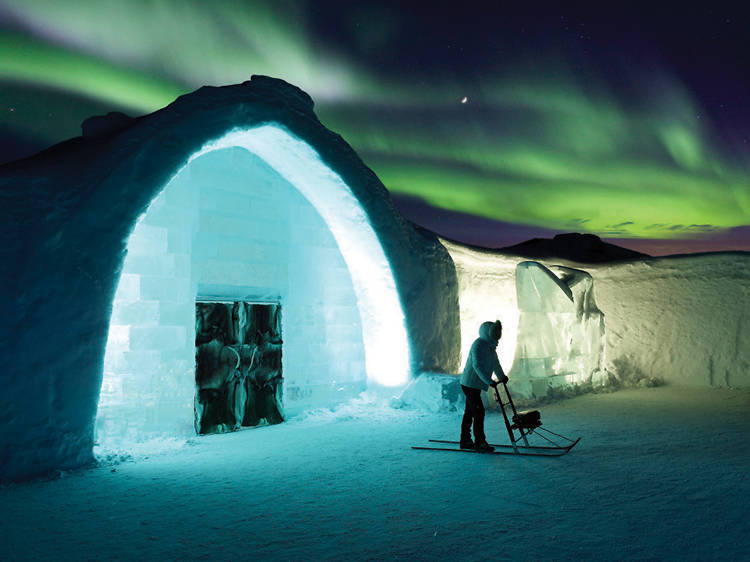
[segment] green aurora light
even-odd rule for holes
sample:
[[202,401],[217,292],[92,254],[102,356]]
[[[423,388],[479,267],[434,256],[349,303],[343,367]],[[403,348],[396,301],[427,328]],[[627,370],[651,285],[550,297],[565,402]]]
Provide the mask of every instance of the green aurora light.
[[[274,9],[246,4],[163,1],[131,3],[11,1],[6,6],[31,32],[4,31],[0,35],[0,78],[10,85],[27,84],[54,88],[133,112],[151,112],[203,84],[239,83],[255,73],[279,76],[311,93],[322,121],[345,137],[392,192],[416,196],[434,206],[518,224],[595,233],[605,237],[662,239],[695,237],[750,223],[750,180],[746,161],[727,156],[709,122],[700,119],[701,108],[675,77],[652,71],[648,90],[641,89],[637,97],[625,100],[589,75],[584,82],[558,60],[517,61],[512,67],[488,69],[480,84],[467,85],[445,79],[424,85],[413,79],[387,77],[312,39],[304,24],[304,13],[290,5]],[[41,131],[41,125],[29,125],[36,117],[4,114],[3,127]],[[56,142],[79,132],[50,128],[45,141]],[[468,94],[469,103],[459,103]]]

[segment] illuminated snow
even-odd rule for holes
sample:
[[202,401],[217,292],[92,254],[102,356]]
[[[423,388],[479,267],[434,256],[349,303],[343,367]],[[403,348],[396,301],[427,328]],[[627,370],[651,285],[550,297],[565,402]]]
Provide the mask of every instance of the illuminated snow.
[[[56,480],[0,487],[0,501],[5,517],[0,552],[2,560],[58,560],[136,558],[145,560],[246,559],[281,560],[466,560],[489,559],[528,560],[747,560],[747,507],[750,497],[747,469],[750,458],[750,397],[746,391],[663,387],[582,396],[541,406],[543,423],[555,431],[583,436],[580,444],[567,456],[557,459],[498,457],[410,450],[410,444],[426,444],[427,438],[456,439],[462,414],[393,409],[374,403],[345,404],[308,413],[283,424],[262,429],[193,439],[189,446],[120,462],[119,456],[97,468],[68,474]],[[501,415],[490,411],[486,420],[487,437],[493,442],[508,442]],[[478,529],[490,529],[478,539]]]
[[190,160],[212,150],[234,146],[245,148],[264,160],[310,201],[330,229],[348,266],[357,295],[361,317],[367,319],[363,324],[368,379],[383,386],[398,386],[407,382],[409,367],[409,354],[403,313],[388,260],[361,206],[341,177],[322,162],[319,155],[308,145],[277,126],[267,125],[253,129],[233,131],[205,147]]
[[515,266],[519,259],[486,252],[477,251],[462,245],[441,239],[453,259],[458,276],[461,332],[461,366],[465,364],[473,341],[478,337],[479,326],[486,320],[501,320],[503,327],[503,333],[497,350],[499,358],[505,372],[509,373],[514,362],[519,318],[515,285]]
[[[592,277],[583,271],[559,266],[551,266],[555,271],[542,272],[543,266],[535,262],[526,262],[521,258],[483,251],[442,240],[454,260],[459,278],[459,301],[461,313],[462,362],[466,361],[471,344],[478,334],[478,328],[483,321],[498,319],[503,323],[503,335],[497,350],[502,366],[511,379],[511,384],[520,396],[544,395],[548,388],[584,383],[602,375],[604,356],[604,330],[602,313],[596,308]],[[531,270],[540,273],[532,277],[527,272]]]
[[115,298],[107,348],[97,424],[99,442],[104,445],[162,437],[186,437],[192,433],[194,388],[195,300],[228,299],[282,303],[285,391],[290,412],[351,396],[367,387],[396,386],[406,382],[409,371],[409,353],[403,315],[390,267],[374,232],[352,192],[309,146],[274,125],[252,129],[232,132],[194,154],[151,204],[134,229]]

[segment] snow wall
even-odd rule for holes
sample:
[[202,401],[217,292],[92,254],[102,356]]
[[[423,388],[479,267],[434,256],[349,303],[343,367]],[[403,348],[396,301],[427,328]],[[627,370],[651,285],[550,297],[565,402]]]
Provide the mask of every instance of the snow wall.
[[[296,278],[273,258],[266,273],[275,279],[268,283],[251,283],[248,275],[209,277],[222,268],[204,267],[198,277],[185,274],[186,260],[209,261],[210,248],[197,256],[185,248],[195,232],[206,232],[205,228],[162,231],[147,219],[136,229],[137,221],[151,206],[163,203],[158,196],[193,161],[199,171],[200,158],[239,159],[256,172],[266,166],[266,185],[276,183],[280,202],[291,201],[289,186],[305,183],[307,175],[324,174],[325,201],[315,200],[317,190],[299,191],[315,209],[299,226],[326,223],[338,249],[332,248],[330,238],[318,245],[328,257],[323,267],[299,263],[299,274],[339,270],[346,262],[349,278],[338,276],[342,293],[354,290],[360,317],[362,348],[354,335],[348,343],[353,370],[372,336],[380,336],[379,356],[371,356],[373,363],[388,355],[381,325],[368,334],[368,318],[362,317],[362,293],[370,311],[377,302],[376,295],[367,294],[369,286],[393,287],[401,313],[407,353],[406,377],[425,371],[456,372],[460,353],[457,280],[450,256],[434,235],[414,228],[396,213],[382,184],[340,137],[324,128],[314,115],[312,100],[301,90],[277,79],[257,76],[242,85],[203,88],[150,115],[111,126],[100,120],[87,136],[62,143],[38,155],[0,168],[3,306],[5,317],[0,345],[6,361],[0,405],[0,480],[20,479],[53,470],[79,466],[91,461],[96,410],[102,386],[104,357],[109,327],[127,325],[120,316],[112,317],[115,292],[122,303],[137,294],[169,305],[180,321],[167,325],[165,315],[134,309],[129,312],[145,322],[162,322],[154,332],[119,334],[121,345],[147,345],[157,336],[189,350],[191,333],[186,315],[202,292],[220,297],[246,296],[246,288],[271,285],[283,302],[283,291],[309,280]],[[173,285],[156,280],[132,282],[146,260],[150,275],[162,267],[169,278],[184,280]],[[141,254],[141,264],[125,262],[130,235],[145,234],[144,245],[130,256]],[[340,219],[329,202],[335,190],[352,203]],[[283,157],[286,142],[295,150],[315,156],[292,165]],[[144,374],[147,384],[164,385],[150,395],[159,396],[175,378]],[[268,126],[278,137],[252,137],[264,141],[254,146],[245,133]],[[368,269],[373,249],[386,257],[388,268]],[[365,373],[348,373],[353,384],[370,377],[369,357]],[[187,362],[171,364],[177,372],[187,370]],[[211,246],[210,237],[198,237],[197,244]],[[177,225],[181,219],[173,215],[160,217]],[[360,240],[367,244],[358,258],[356,251]],[[267,223],[247,226],[258,233]],[[292,246],[302,230],[286,239]],[[185,406],[187,393],[174,397]],[[360,223],[363,229],[340,227]],[[270,243],[255,247],[268,251]],[[159,244],[165,252],[152,252]],[[289,254],[300,258],[304,250]],[[167,302],[178,297],[182,304]],[[374,239],[362,233],[372,230]]]
[[[621,381],[651,379],[688,386],[750,388],[750,254],[738,252],[671,257],[605,264],[582,264],[560,260],[536,260],[564,279],[572,270],[579,280],[570,279],[581,318],[590,317],[582,341],[595,342],[597,311],[603,313],[604,333],[603,363],[599,375],[589,360],[588,367],[592,382],[606,383],[609,376]],[[485,320],[500,319],[505,327],[498,351],[502,365],[521,394],[544,395],[545,387],[588,382],[586,377],[536,378],[536,384],[518,385],[524,377],[524,354],[524,345],[544,339],[538,327],[528,330],[523,327],[524,311],[518,301],[516,282],[517,265],[526,259],[472,248],[442,240],[454,260],[459,282],[459,303],[461,314],[462,362],[464,362],[479,325]],[[569,362],[582,359],[569,355]]]
[[597,301],[606,318],[606,357],[608,370],[623,378],[647,376],[676,384],[717,388],[750,388],[750,254],[738,252],[721,253],[663,258],[609,265],[586,266],[594,279]]
[[605,316],[597,306],[592,276],[580,267],[546,264],[473,248],[442,240],[454,260],[459,281],[459,298],[462,345],[462,365],[466,361],[471,345],[478,335],[478,328],[484,321],[498,319],[503,323],[503,336],[497,349],[501,364],[511,380],[511,387],[519,397],[544,397],[550,388],[584,384],[604,378]]

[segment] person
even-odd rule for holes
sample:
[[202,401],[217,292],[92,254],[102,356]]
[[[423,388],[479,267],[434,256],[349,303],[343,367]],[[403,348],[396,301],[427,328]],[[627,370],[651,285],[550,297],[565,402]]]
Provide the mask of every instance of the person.
[[[496,349],[502,334],[502,325],[500,321],[488,322],[481,324],[479,331],[480,337],[473,342],[460,382],[462,390],[466,397],[465,408],[461,426],[460,449],[474,449],[480,452],[491,452],[495,450],[487,443],[484,431],[484,424],[485,410],[482,400],[481,392],[488,390],[489,386],[495,386],[501,382],[507,382],[508,378],[504,373],[497,356]],[[474,442],[470,436],[473,422]],[[492,379],[493,372],[497,375],[498,381]]]

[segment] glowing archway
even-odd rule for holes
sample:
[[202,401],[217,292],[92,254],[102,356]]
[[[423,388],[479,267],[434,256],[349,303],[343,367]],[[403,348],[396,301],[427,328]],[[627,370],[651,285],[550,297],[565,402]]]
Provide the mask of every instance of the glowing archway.
[[[8,326],[34,326],[34,330],[10,330],[8,339],[20,353],[10,353],[4,411],[10,411],[0,449],[14,453],[0,470],[0,479],[80,466],[92,460],[97,408],[124,387],[120,404],[132,404],[126,415],[110,417],[122,426],[137,427],[131,414],[163,428],[162,436],[185,436],[184,429],[192,430],[194,382],[196,346],[196,301],[206,293],[205,287],[192,285],[191,238],[179,224],[195,224],[187,208],[170,215],[176,231],[153,224],[141,258],[166,273],[159,283],[125,272],[136,253],[131,236],[140,225],[147,226],[187,163],[185,179],[223,152],[241,160],[250,155],[254,166],[271,170],[269,184],[281,185],[317,217],[316,233],[325,234],[325,253],[337,256],[336,268],[315,283],[349,280],[345,316],[336,305],[325,311],[319,303],[336,303],[331,290],[320,291],[323,298],[295,293],[295,304],[313,302],[333,331],[321,333],[330,343],[337,335],[358,334],[346,361],[330,361],[305,380],[321,381],[328,365],[341,365],[357,377],[344,393],[374,385],[396,384],[421,371],[454,372],[458,364],[460,345],[457,275],[452,259],[435,235],[416,228],[399,216],[381,182],[340,136],[325,128],[315,116],[313,100],[299,88],[269,76],[255,76],[242,84],[202,88],[149,115],[130,120],[102,115],[81,137],[4,168],[1,178],[8,194],[6,210],[24,221],[5,220],[7,263],[17,263],[19,275],[7,284]],[[109,345],[121,335],[133,360],[117,379],[103,377]],[[289,263],[298,264],[289,279],[305,281],[304,273],[315,271],[317,252],[301,261],[299,251]],[[353,381],[337,374],[320,406],[334,403],[339,381]],[[114,309],[119,293],[130,290],[129,299],[144,306]],[[53,388],[55,400],[39,401],[28,388]],[[229,271],[225,283],[237,293],[244,290],[235,271]],[[250,278],[244,252],[233,252],[245,280]],[[250,214],[235,221],[264,234],[260,225]],[[348,354],[346,345],[324,349],[330,360]],[[321,355],[316,347],[285,344],[310,357]],[[232,178],[232,161],[224,162],[219,183]],[[181,341],[181,348],[164,346],[165,353],[146,353],[168,341]],[[234,144],[239,148],[205,153],[212,146]],[[228,295],[249,303],[254,292]],[[141,329],[120,332],[112,327],[136,327],[141,313]],[[160,218],[176,210],[165,204]],[[180,286],[169,284],[180,270]],[[237,189],[234,200],[247,203]],[[298,241],[299,227],[288,239]],[[126,401],[132,391],[138,399]],[[206,159],[190,156],[203,152]]]
[[348,266],[358,301],[363,330],[368,381],[384,386],[398,386],[407,383],[410,364],[408,342],[403,312],[389,261],[367,216],[361,205],[343,179],[323,162],[318,153],[307,144],[277,125],[263,125],[256,128],[235,130],[212,142],[190,157],[189,162],[211,151],[232,147],[241,147],[259,156],[291,184],[315,207],[329,227]]
[[[111,444],[164,436],[182,436],[189,432],[194,379],[193,368],[191,309],[197,300],[214,297],[283,300],[298,321],[302,314],[299,307],[324,312],[326,295],[292,289],[291,273],[266,279],[265,290],[277,286],[269,292],[247,284],[257,271],[251,257],[235,259],[233,267],[216,272],[206,275],[206,240],[200,226],[206,205],[217,205],[210,195],[220,196],[213,184],[228,182],[240,191],[238,205],[259,195],[260,184],[267,183],[263,192],[281,207],[298,207],[304,228],[316,228],[340,258],[305,259],[282,226],[275,231],[287,248],[266,248],[275,254],[275,265],[287,269],[283,260],[300,261],[308,275],[344,285],[334,290],[337,310],[356,310],[342,341],[324,342],[331,372],[313,369],[318,385],[323,377],[338,388],[347,375],[336,362],[341,359],[357,371],[360,364],[368,386],[397,386],[406,382],[409,374],[409,350],[403,312],[388,259],[364,210],[345,182],[323,162],[317,152],[279,126],[267,125],[231,131],[192,154],[153,200],[128,240],[128,252],[113,307],[97,424],[99,439]],[[232,235],[270,227],[251,224],[266,219],[258,214],[244,215],[231,208]],[[316,348],[316,343],[296,333],[289,349]],[[330,345],[363,349],[364,362],[348,351],[330,350]],[[180,272],[163,273],[176,259]],[[164,310],[180,319],[162,321]],[[304,304],[303,298],[314,299],[315,306]],[[341,289],[351,295],[341,302]],[[327,266],[344,273],[330,274]],[[294,365],[301,365],[296,350]],[[246,270],[245,274],[233,275],[238,270]],[[331,328],[328,319],[321,326]],[[309,337],[316,337],[307,327]]]

